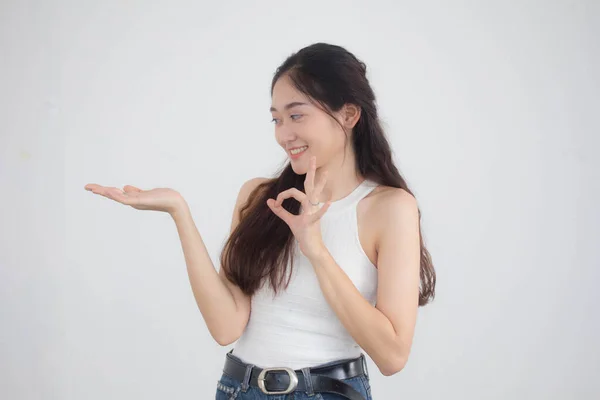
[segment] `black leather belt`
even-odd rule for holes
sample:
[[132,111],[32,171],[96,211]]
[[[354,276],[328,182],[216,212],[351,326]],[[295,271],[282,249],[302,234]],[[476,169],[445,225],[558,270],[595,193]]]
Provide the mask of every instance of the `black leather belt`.
[[[338,394],[352,400],[365,400],[364,396],[350,385],[340,380],[356,377],[366,372],[364,354],[357,358],[341,361],[332,365],[309,368],[309,375],[312,382],[312,391],[316,393],[323,392]],[[249,386],[256,387],[266,394],[285,394],[295,391],[308,391],[308,385],[302,370],[293,370],[289,368],[282,367],[266,368],[262,369],[252,365],[248,382]],[[233,356],[231,351],[227,353],[223,372],[230,377],[243,382],[246,377],[246,372],[250,365]]]

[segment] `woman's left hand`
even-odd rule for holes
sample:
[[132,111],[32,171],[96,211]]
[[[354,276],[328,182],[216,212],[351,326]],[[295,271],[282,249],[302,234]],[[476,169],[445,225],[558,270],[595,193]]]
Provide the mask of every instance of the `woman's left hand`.
[[[320,218],[325,214],[332,201],[327,201],[321,208],[310,203],[317,203],[326,182],[327,171],[323,172],[319,183],[315,185],[316,163],[316,157],[312,156],[304,184],[306,194],[295,188],[292,188],[279,193],[276,200],[268,199],[267,204],[273,212],[285,222],[290,228],[295,237],[299,243],[300,249],[305,256],[309,258],[316,256],[325,248],[321,235]],[[302,204],[302,211],[300,215],[294,215],[290,213],[282,207],[282,201],[292,197]]]

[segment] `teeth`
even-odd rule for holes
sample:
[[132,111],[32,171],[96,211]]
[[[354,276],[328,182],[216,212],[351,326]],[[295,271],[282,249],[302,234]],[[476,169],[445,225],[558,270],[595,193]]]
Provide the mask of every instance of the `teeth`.
[[304,146],[304,147],[297,149],[291,150],[291,154],[298,154],[302,152],[307,149],[308,146]]

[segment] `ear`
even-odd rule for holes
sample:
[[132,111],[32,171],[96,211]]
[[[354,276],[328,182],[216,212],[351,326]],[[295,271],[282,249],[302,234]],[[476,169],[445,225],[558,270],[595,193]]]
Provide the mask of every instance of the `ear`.
[[361,112],[361,108],[356,105],[348,103],[348,104],[344,105],[342,116],[344,126],[349,129],[352,129],[356,124],[360,118]]

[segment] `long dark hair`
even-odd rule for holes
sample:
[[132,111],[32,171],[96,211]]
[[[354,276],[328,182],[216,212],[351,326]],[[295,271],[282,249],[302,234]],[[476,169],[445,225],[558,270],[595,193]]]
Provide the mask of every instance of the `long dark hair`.
[[[363,177],[383,185],[403,189],[413,195],[393,162],[391,149],[381,126],[377,112],[375,96],[366,76],[366,65],[343,47],[324,43],[317,43],[304,48],[289,56],[275,72],[271,85],[271,94],[278,79],[287,74],[296,89],[309,97],[333,117],[332,112],[338,112],[347,102],[361,108],[361,115],[353,129],[352,144],[356,157],[356,168]],[[275,177],[260,184],[249,197],[247,202],[240,210],[240,221],[226,242],[220,257],[221,265],[228,279],[239,286],[246,295],[251,296],[268,280],[275,293],[288,285],[293,267],[294,237],[287,224],[274,214],[266,204],[267,198],[276,198],[279,193],[293,187],[303,192],[305,176],[296,174],[288,162],[283,169],[277,172]],[[423,306],[434,298],[436,277],[433,265],[421,233],[419,306]],[[301,204],[293,199],[287,199],[281,205],[292,214],[298,215]]]

